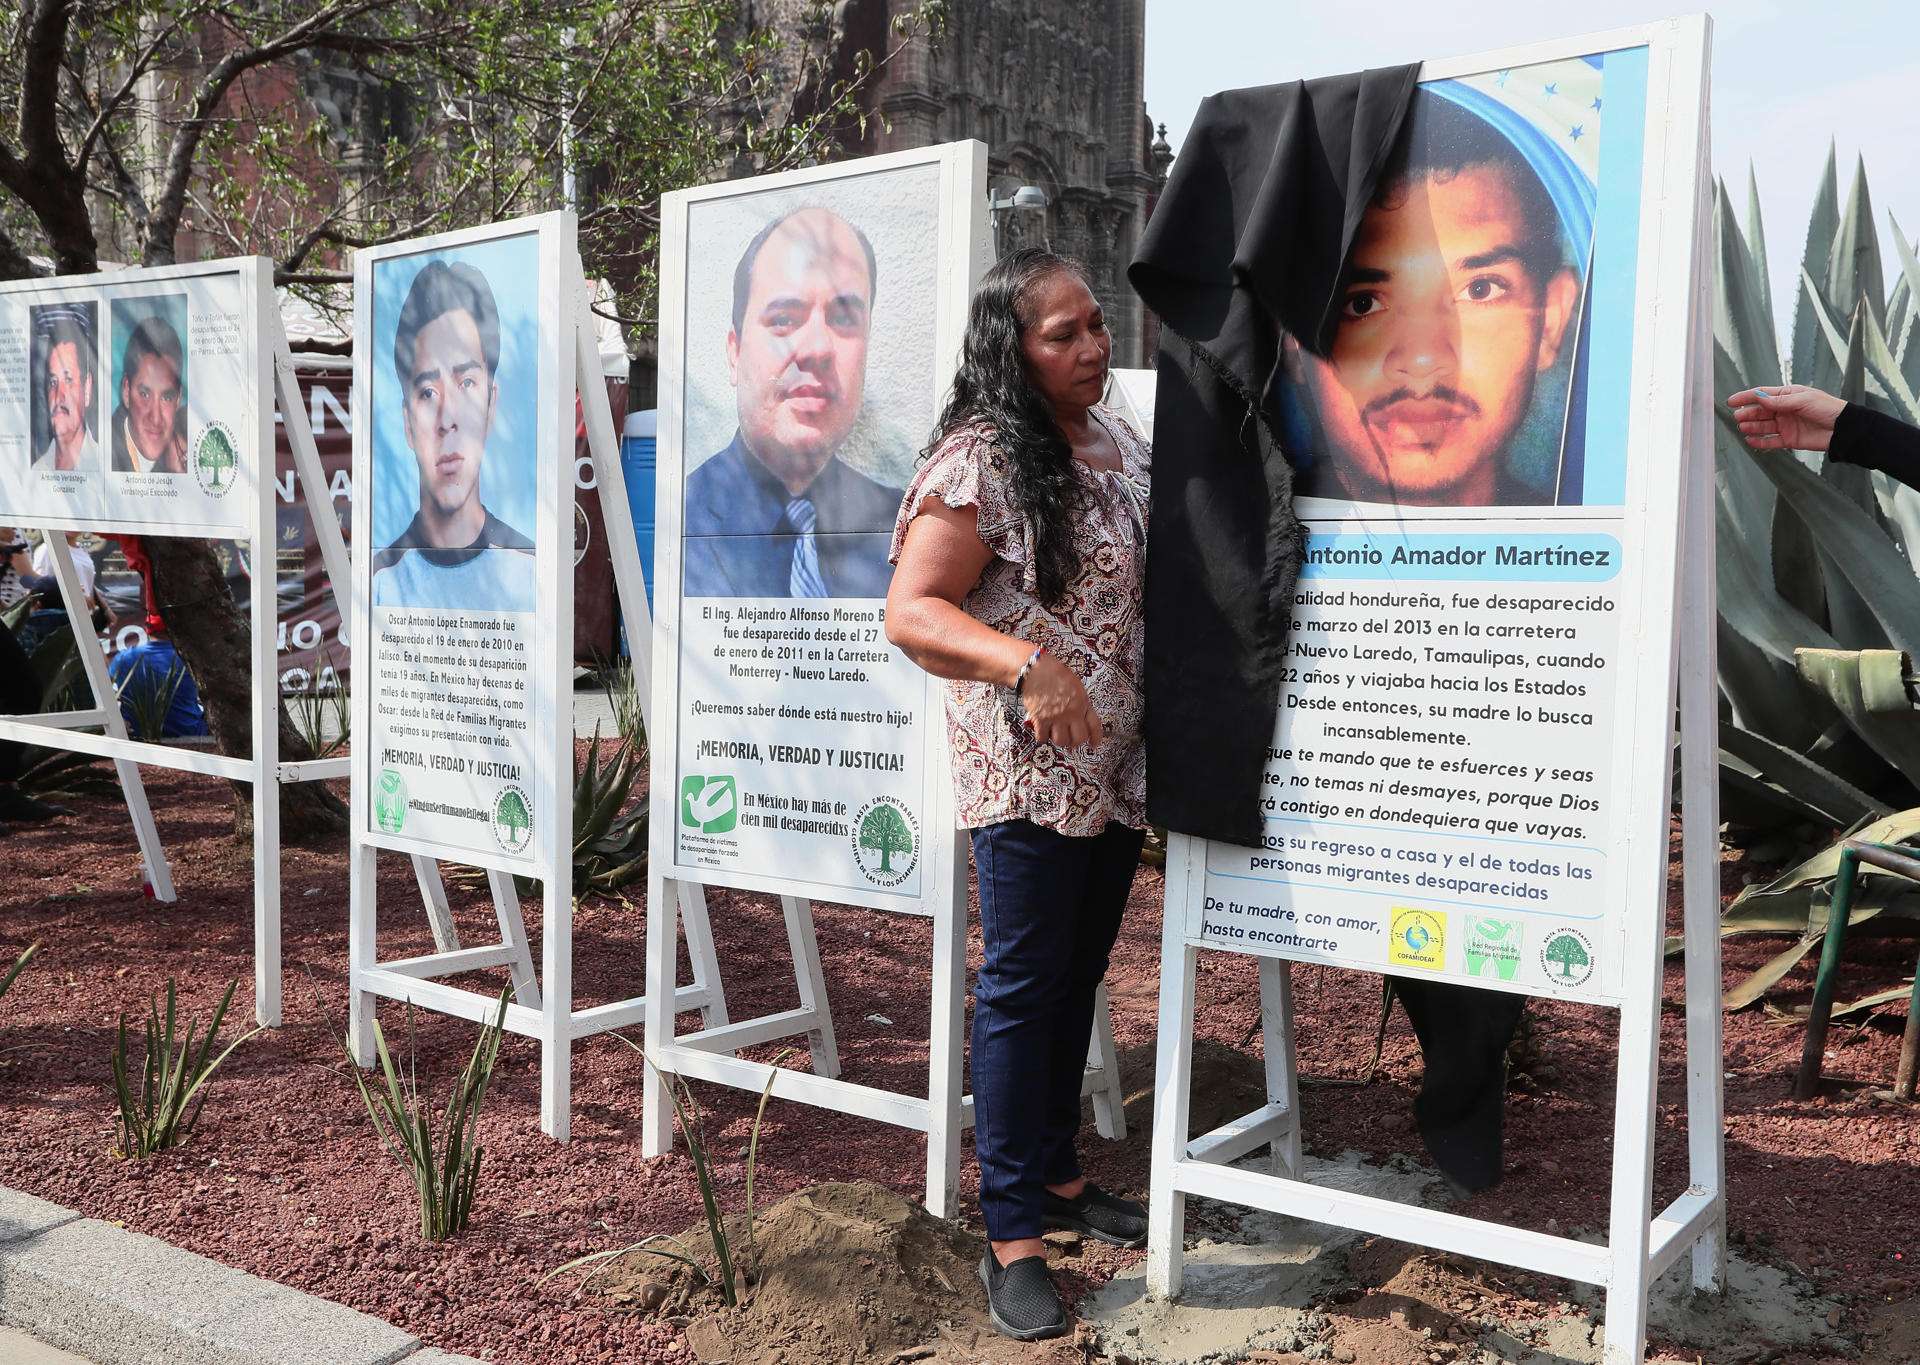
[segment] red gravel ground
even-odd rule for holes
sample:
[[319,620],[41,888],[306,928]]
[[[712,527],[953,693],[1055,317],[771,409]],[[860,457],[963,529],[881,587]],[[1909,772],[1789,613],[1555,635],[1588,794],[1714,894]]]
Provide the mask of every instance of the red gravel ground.
[[[611,1312],[567,1281],[535,1282],[563,1260],[697,1222],[700,1204],[684,1149],[653,1163],[639,1157],[640,1059],[615,1038],[593,1038],[575,1048],[573,1143],[561,1147],[538,1133],[537,1051],[531,1040],[508,1038],[481,1126],[486,1158],[472,1228],[448,1245],[422,1243],[409,1179],[377,1146],[343,1059],[347,899],[344,843],[285,851],[286,1026],[248,1041],[225,1066],[189,1145],[138,1164],[117,1159],[108,1060],[118,1013],[144,1014],[148,995],[176,976],[184,1012],[205,1017],[230,979],[240,978],[234,1019],[251,1016],[251,869],[248,849],[231,839],[226,788],[210,779],[149,771],[149,790],[181,890],[177,905],[142,899],[133,839],[117,804],[0,838],[0,955],[38,939],[42,952],[6,998],[0,1029],[0,1182],[389,1319],[434,1345],[503,1362],[686,1360],[687,1345],[667,1322]],[[1915,1113],[1870,1098],[1893,1075],[1899,1005],[1866,1027],[1835,1029],[1827,1094],[1809,1103],[1789,1099],[1802,1033],[1756,1009],[1727,1018],[1726,1095],[1731,1226],[1744,1255],[1791,1263],[1852,1303],[1850,1328],[1914,1293],[1920,1250]],[[1538,1046],[1548,1083],[1509,1105],[1509,1179],[1466,1211],[1544,1229],[1605,1228],[1614,1017],[1601,1009],[1537,1003]],[[924,1095],[930,934],[925,921],[822,904],[815,915],[847,1079]],[[922,1177],[921,1141],[903,1131],[778,1101],[769,1106],[755,1193],[762,1206],[812,1182],[868,1179],[911,1195]],[[1085,1144],[1093,1174],[1112,1185],[1141,1192],[1146,1182],[1162,878],[1143,868],[1110,979],[1129,1094],[1129,1141]],[[1379,1073],[1367,1087],[1308,1089],[1304,1136],[1314,1152],[1421,1153],[1410,1115],[1420,1064],[1411,1034],[1396,1014]],[[1379,999],[1376,977],[1296,968],[1295,995],[1303,1074],[1352,1078],[1364,1070]],[[735,1019],[797,1004],[777,905],[761,897],[719,891],[709,898]],[[1195,1118],[1225,1112],[1257,1079],[1257,1063],[1233,1070],[1258,1008],[1253,959],[1211,953],[1200,964],[1198,1033],[1211,1065]],[[636,896],[581,905],[575,920],[576,1007],[640,992],[643,908]],[[1668,970],[1657,1194],[1662,1202],[1685,1185],[1678,960]],[[738,1208],[745,1142],[756,1096],[702,1087],[724,1200]],[[403,859],[382,862],[383,958],[431,948]],[[423,1014],[415,1022],[419,1067],[439,1095],[472,1046],[471,1025]],[[1912,940],[1861,937],[1850,950],[1846,996],[1897,984],[1913,966]],[[1730,982],[1780,948],[1779,939],[1736,939],[1726,953]],[[1064,1280],[1075,1293],[1139,1254],[1088,1253]],[[467,895],[456,915],[467,943],[491,942],[489,909]],[[1809,960],[1771,1001],[1802,1006],[1812,987]],[[1729,891],[1753,873],[1729,858]],[[382,1018],[404,1040],[404,1013],[388,1008]],[[1566,1287],[1538,1284],[1547,1303]]]

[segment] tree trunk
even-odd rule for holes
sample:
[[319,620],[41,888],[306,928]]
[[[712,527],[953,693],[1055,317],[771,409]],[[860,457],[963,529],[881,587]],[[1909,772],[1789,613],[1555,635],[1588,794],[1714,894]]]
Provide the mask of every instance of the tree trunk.
[[[249,619],[234,604],[212,544],[196,539],[154,536],[144,542],[153,566],[155,606],[166,621],[169,636],[197,684],[210,729],[220,752],[232,756],[251,755],[252,683]],[[284,838],[289,843],[307,843],[345,832],[349,822],[348,808],[321,782],[278,785]],[[312,758],[312,751],[277,702],[278,672],[267,684],[275,689],[280,759],[287,762]],[[235,833],[242,836],[251,832],[250,794],[244,786],[235,786]],[[256,556],[253,572],[272,574],[275,570],[270,547],[265,556]]]

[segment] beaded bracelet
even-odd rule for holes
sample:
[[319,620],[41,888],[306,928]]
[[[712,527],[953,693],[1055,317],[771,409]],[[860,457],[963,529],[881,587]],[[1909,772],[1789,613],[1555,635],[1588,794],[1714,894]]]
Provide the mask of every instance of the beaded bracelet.
[[1044,646],[1035,647],[1033,652],[1019,670],[1011,689],[1013,694],[1016,698],[1020,696],[1026,679],[1030,671],[1044,651]]

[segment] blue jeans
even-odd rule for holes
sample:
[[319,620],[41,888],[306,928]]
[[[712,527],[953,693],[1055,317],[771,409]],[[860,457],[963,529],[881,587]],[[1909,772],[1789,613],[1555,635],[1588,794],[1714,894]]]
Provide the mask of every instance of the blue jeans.
[[975,829],[971,839],[978,882],[984,958],[975,983],[971,1051],[975,1143],[981,1175],[980,1201],[989,1239],[1007,1241],[1042,1235],[1045,1187],[1070,1182],[1081,1174],[1074,1141],[1081,1121],[1081,1087],[1092,1025],[1095,990],[1106,971],[1141,850],[1145,832],[1112,822],[1096,837],[1069,837],[1019,818]]

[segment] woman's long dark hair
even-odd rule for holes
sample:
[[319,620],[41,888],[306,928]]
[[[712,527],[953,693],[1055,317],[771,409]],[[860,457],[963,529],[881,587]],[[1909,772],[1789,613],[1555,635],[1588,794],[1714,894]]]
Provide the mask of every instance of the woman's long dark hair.
[[1074,472],[1072,451],[1048,404],[1031,383],[1025,367],[1021,337],[1031,322],[1032,294],[1041,283],[1063,270],[1090,284],[1088,273],[1080,262],[1039,248],[1024,248],[1007,255],[986,273],[972,297],[960,363],[948,398],[923,459],[952,432],[979,423],[993,428],[995,445],[1008,461],[1012,504],[1031,520],[1037,597],[1046,605],[1057,605],[1080,571],[1071,543],[1071,522],[1083,496],[1083,487]]

